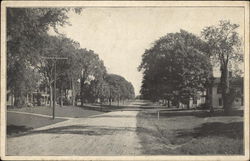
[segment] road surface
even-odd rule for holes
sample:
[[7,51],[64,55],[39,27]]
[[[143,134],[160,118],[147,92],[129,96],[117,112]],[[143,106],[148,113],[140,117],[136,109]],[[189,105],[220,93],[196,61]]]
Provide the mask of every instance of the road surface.
[[24,135],[15,137],[11,137],[7,139],[7,155],[20,155],[24,156],[37,155],[35,156],[44,155],[61,155],[68,156],[72,155],[81,156],[102,155],[100,156],[109,155],[141,155],[141,146],[137,135],[136,134],[136,116],[138,111],[134,110],[132,111],[126,110],[124,111],[118,111],[106,113],[100,115],[92,116],[88,118],[76,118],[61,122],[51,125],[32,130]]

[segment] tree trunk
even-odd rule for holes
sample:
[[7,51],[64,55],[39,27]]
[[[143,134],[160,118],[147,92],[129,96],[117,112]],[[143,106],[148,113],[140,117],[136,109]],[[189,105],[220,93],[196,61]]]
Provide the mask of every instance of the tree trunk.
[[63,100],[62,89],[60,87],[60,105],[62,108],[63,104]]
[[223,104],[223,108],[226,114],[228,114],[229,113],[231,109],[231,105],[229,103],[228,97],[230,94],[229,88],[229,84],[228,71],[227,66],[223,66],[225,67],[221,67],[221,84],[222,96]]
[[72,104],[74,107],[75,103],[75,90],[74,92],[75,88],[74,90],[74,83],[72,78],[71,82],[72,80]]
[[65,96],[65,99],[68,99],[67,95],[68,97],[68,91],[69,90],[65,89],[65,94],[64,92]]
[[12,92],[11,95],[11,106],[14,106],[14,96]]
[[52,84],[50,84],[49,88],[50,86],[50,107],[52,107],[53,97],[53,93]]
[[36,96],[37,102],[37,106],[41,106],[40,94],[38,90],[37,91],[37,98]]
[[187,109],[190,109],[190,100],[191,99],[187,98]]
[[26,97],[26,103],[29,104],[29,96],[27,92]]
[[83,106],[84,102],[84,91],[83,93],[84,87],[84,82],[83,78],[81,78],[80,83],[80,96],[81,102],[81,106]]
[[179,110],[180,106],[180,97],[181,96],[177,95],[177,107]]
[[31,101],[33,107],[34,105],[34,96],[32,91],[31,93]]
[[168,108],[170,108],[170,100],[169,99],[167,100],[168,104]]
[[214,110],[212,103],[212,84],[213,83],[209,84],[208,88],[206,90],[206,94],[205,105],[207,105],[210,111],[211,114],[212,112],[213,114]]
[[19,90],[15,91],[14,96],[15,97],[14,106],[17,106],[15,107],[20,108],[24,106],[25,104],[25,96],[24,96],[22,91],[21,90],[20,88]]

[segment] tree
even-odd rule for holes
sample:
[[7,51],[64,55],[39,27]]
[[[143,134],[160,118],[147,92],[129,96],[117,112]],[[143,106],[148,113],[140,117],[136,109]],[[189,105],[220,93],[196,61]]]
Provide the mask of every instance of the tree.
[[135,96],[134,89],[133,85],[129,82],[123,77],[119,75],[113,74],[107,74],[105,77],[105,81],[106,81],[109,87],[109,101],[112,102],[113,100],[117,100],[119,104],[120,99],[121,100],[130,99],[134,99]]
[[[68,18],[66,14],[69,9],[55,8],[8,8],[7,11],[7,78],[7,88],[11,90],[13,94],[14,92],[16,102],[15,103],[16,106],[23,106],[25,103],[23,94],[27,92],[23,86],[26,83],[25,80],[36,80],[34,79],[30,79],[30,75],[29,71],[37,72],[33,70],[37,63],[40,59],[40,56],[43,51],[42,45],[45,38],[50,27],[54,28],[56,30],[57,25],[65,25],[67,22],[67,18]],[[28,81],[32,83],[28,85],[35,89],[36,83]]]
[[77,64],[79,64],[79,67],[81,71],[80,82],[80,91],[81,105],[83,105],[84,101],[87,100],[93,101],[93,98],[91,94],[90,96],[90,85],[92,81],[97,80],[95,81],[103,79],[104,74],[106,73],[106,69],[102,60],[100,60],[98,55],[91,50],[81,49],[78,50],[77,55],[78,60]]
[[203,29],[202,34],[204,40],[208,43],[210,51],[210,56],[213,62],[214,63],[220,66],[221,76],[221,87],[222,91],[223,107],[226,113],[230,111],[232,106],[231,95],[233,95],[233,91],[230,87],[229,80],[229,71],[231,71],[234,69],[232,67],[237,63],[242,61],[243,60],[243,56],[241,46],[241,40],[238,33],[237,34],[237,29],[239,26],[238,24],[234,24],[229,21],[220,21],[218,26],[210,26]]
[[212,70],[207,53],[207,47],[205,42],[204,42],[196,36],[183,30],[178,33],[171,33],[167,35],[162,37],[154,43],[153,47],[145,51],[142,57],[142,62],[138,69],[143,72],[143,79],[142,84],[141,93],[144,98],[150,99],[154,101],[161,99],[165,99],[169,101],[175,97],[180,101],[182,100],[185,103],[199,91],[203,91],[210,76]]

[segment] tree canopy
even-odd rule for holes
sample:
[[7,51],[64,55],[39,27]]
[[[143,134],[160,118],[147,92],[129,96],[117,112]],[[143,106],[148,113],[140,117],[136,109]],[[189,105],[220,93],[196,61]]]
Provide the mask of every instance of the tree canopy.
[[[34,79],[35,71],[34,67],[39,62],[40,56],[43,51],[43,47],[39,46],[44,42],[48,30],[50,26],[55,29],[57,25],[63,25],[67,23],[67,14],[66,16],[67,9],[53,8],[8,8],[7,11],[7,73],[8,77],[7,84],[8,89],[10,89],[15,96],[16,100],[15,102],[17,106],[24,104],[24,95],[28,92],[25,88],[26,84],[30,81],[29,86],[32,88],[36,88],[37,79]],[[29,80],[28,82],[25,80]]]
[[184,98],[188,97],[195,96],[196,92],[204,89],[208,80],[211,75],[212,70],[207,51],[206,43],[196,36],[183,30],[179,31],[181,32],[175,33],[170,33],[162,37],[154,43],[153,47],[146,50],[142,57],[142,62],[138,69],[143,72],[143,78],[141,92],[144,98],[153,100],[155,101],[161,99],[172,99],[174,95],[178,94],[179,96]]
[[241,39],[236,29],[240,26],[238,24],[234,24],[229,21],[220,21],[218,25],[216,26],[209,26],[204,28],[202,32],[202,36],[203,38],[207,43],[210,49],[210,56],[214,64],[218,64],[220,66],[221,76],[221,86],[222,92],[223,106],[226,112],[228,112],[232,106],[232,102],[233,98],[231,98],[233,94],[233,90],[230,86],[229,81],[229,71],[234,73],[236,76],[239,72],[239,70],[238,66],[243,60],[243,55],[241,45]]
[[[52,98],[52,84],[56,81],[60,96],[68,90],[72,90],[72,97],[73,105],[76,96],[81,99],[82,104],[86,101],[94,101],[98,98],[109,98],[110,94],[107,86],[112,86],[105,81],[105,79],[107,72],[103,62],[96,53],[92,50],[85,49],[80,47],[79,43],[62,35],[57,31],[57,27],[69,24],[68,19],[67,12],[73,9],[76,13],[81,12],[81,8],[7,8],[7,77],[8,75],[7,84],[8,89],[15,97],[15,106],[23,106],[25,103],[25,97],[29,92],[33,92],[41,86],[50,88],[50,98]],[[55,67],[53,60],[47,59],[45,57],[65,57],[67,60],[56,61],[57,80],[54,80],[53,74]],[[47,31],[51,28],[54,29],[58,35],[54,36],[49,35]],[[127,93],[126,97],[123,93],[119,94],[125,98],[128,98]],[[133,91],[133,87],[129,87],[125,87]],[[120,92],[124,92],[125,90],[120,90]]]
[[108,74],[107,76],[106,74],[105,81],[107,82],[110,94],[110,96],[109,98],[113,100],[118,100],[123,99],[121,100],[128,99],[134,99],[135,96],[134,89],[133,85],[124,78],[121,76],[113,74]]

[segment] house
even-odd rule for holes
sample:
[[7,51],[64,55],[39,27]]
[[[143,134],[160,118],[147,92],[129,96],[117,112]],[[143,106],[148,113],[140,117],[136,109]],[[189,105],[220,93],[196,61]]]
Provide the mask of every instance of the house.
[[[194,98],[190,98],[189,103],[189,107],[194,108],[198,107],[209,102],[210,102],[213,107],[216,108],[221,108],[223,107],[223,103],[222,94],[220,83],[220,79],[219,77],[215,77],[213,81],[213,83],[212,87],[211,87],[206,90],[201,92],[201,91],[198,92],[196,97]],[[232,88],[234,89],[236,93],[236,97],[234,101],[233,102],[233,107],[234,107],[238,108],[243,106],[244,102],[243,91],[244,93],[243,84],[243,77],[236,78],[234,77],[230,77],[230,88]],[[183,104],[181,107],[183,106],[184,108],[188,106]]]
[[[42,105],[46,105],[49,104],[49,95],[46,88],[44,89],[39,89],[39,90],[27,93],[26,96],[25,101],[28,106]],[[14,106],[15,96],[14,98],[13,92],[12,94],[10,90],[8,90],[7,93],[6,97],[7,97],[6,101],[6,105],[9,106]]]
[[[217,107],[222,107],[223,105],[222,95],[220,83],[220,78],[216,77],[215,77],[213,83],[213,85],[210,90],[209,94],[211,94],[211,102],[212,106],[216,108]],[[236,97],[233,103],[233,106],[243,106],[244,102],[243,91],[243,77],[239,78],[231,77],[230,80],[230,87],[234,88],[236,91]]]
[[208,92],[204,91],[198,91],[198,92],[195,98],[191,98],[189,102],[191,104],[188,106],[192,107],[196,107],[195,108],[201,105],[206,103],[206,93]]
[[32,104],[35,105],[39,105],[37,106],[44,105],[48,105],[49,103],[49,97],[50,97],[47,91],[43,91],[39,90],[40,91],[32,92],[28,95],[26,95],[31,97],[27,97],[27,102]]

